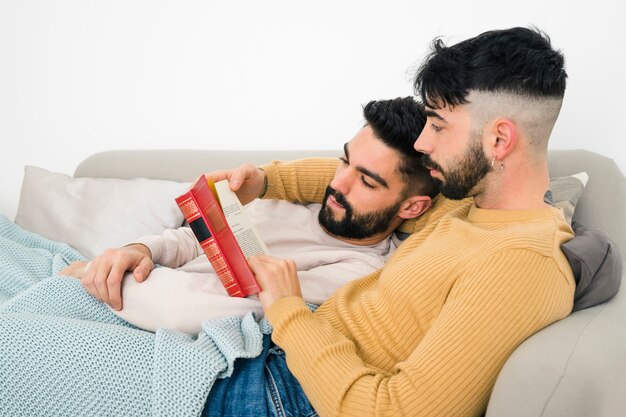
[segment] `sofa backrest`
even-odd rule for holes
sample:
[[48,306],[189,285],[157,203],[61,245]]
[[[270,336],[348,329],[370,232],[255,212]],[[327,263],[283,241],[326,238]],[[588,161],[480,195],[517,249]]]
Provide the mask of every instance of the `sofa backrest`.
[[[124,179],[140,177],[181,181],[192,181],[201,173],[217,169],[231,168],[245,162],[250,162],[257,165],[268,163],[271,159],[288,160],[310,156],[339,156],[340,150],[325,150],[261,151],[255,150],[243,151],[221,150],[113,150],[94,154],[79,164],[74,174],[75,178],[83,176]],[[576,208],[573,220],[588,228],[603,231],[619,246],[623,259],[626,259],[626,179],[613,160],[605,156],[585,150],[549,150],[549,167],[551,176],[563,176],[585,171],[590,177]]]
[[601,230],[618,245],[622,258],[626,260],[626,179],[615,162],[608,157],[592,152],[584,150],[549,150],[549,170],[551,176],[561,176],[573,174],[583,171],[589,175],[589,179],[574,212],[573,221],[579,223],[588,229]]
[[295,150],[291,151],[281,150],[276,151],[266,150],[243,150],[239,151],[227,150],[176,150],[114,150],[101,152],[91,155],[79,164],[74,173],[74,177],[91,177],[127,179],[141,177],[179,181],[190,182],[197,178],[199,174],[221,169],[229,169],[246,162],[258,165],[266,164],[272,160],[281,160],[286,161],[311,156],[329,156],[336,157],[340,156],[341,150]]

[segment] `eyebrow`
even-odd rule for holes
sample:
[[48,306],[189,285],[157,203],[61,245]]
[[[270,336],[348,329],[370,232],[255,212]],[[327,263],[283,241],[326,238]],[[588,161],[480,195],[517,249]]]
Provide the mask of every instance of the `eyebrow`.
[[[387,182],[384,178],[377,174],[361,166],[356,166],[355,169],[365,175],[371,178],[377,182],[383,187],[388,189],[389,187]],[[343,147],[346,158],[349,161],[348,143],[345,143]]]
[[433,110],[431,110],[425,109],[424,112],[427,117],[432,117],[437,119],[445,123],[447,123],[447,121],[443,117]]

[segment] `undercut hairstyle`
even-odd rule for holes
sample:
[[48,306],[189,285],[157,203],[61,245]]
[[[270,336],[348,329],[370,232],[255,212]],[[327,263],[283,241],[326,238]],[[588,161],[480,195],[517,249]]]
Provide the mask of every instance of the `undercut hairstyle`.
[[424,127],[426,120],[423,105],[419,103],[412,97],[400,97],[389,100],[371,101],[363,107],[363,114],[367,125],[371,127],[375,136],[388,146],[400,154],[401,159],[398,169],[405,183],[402,197],[406,198],[412,195],[427,195],[432,198],[437,195],[439,191],[427,168],[422,163],[422,153],[414,150],[414,144]]
[[566,85],[567,75],[564,66],[564,57],[561,52],[552,48],[550,39],[546,34],[535,28],[514,27],[509,29],[489,31],[448,47],[441,39],[434,39],[431,52],[417,72],[414,82],[415,92],[428,107],[436,109],[448,106],[452,107],[469,103],[474,116],[474,128],[478,130],[483,123],[494,117],[508,117],[515,121],[526,134],[530,143],[547,148],[547,141],[560,111]]
[[549,37],[537,29],[516,27],[510,29],[489,31],[451,46],[446,46],[441,39],[435,39],[432,45],[432,51],[418,71],[414,83],[415,91],[428,107],[435,108],[445,105],[453,106],[466,103],[468,94],[473,90],[482,92],[505,93],[533,97],[562,98],[565,91],[567,75],[564,68],[564,56],[552,48]]

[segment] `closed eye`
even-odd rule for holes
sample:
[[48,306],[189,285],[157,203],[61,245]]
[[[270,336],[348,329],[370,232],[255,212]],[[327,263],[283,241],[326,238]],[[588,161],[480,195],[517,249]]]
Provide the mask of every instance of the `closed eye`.
[[366,180],[364,175],[361,175],[361,182],[368,188],[373,189],[376,187],[370,183]]
[[339,157],[339,160],[344,164],[348,165],[348,161],[347,158],[342,156],[343,157]]
[[433,123],[432,122],[430,126],[433,131],[439,133],[437,132],[441,132],[443,128],[442,127],[437,125]]

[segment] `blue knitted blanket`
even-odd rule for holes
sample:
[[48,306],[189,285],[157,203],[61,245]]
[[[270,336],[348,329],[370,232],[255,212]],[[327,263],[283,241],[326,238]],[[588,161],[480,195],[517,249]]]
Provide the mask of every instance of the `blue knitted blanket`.
[[262,350],[262,334],[271,330],[265,321],[258,322],[252,314],[239,318],[203,322],[203,330],[197,337],[162,329],[154,333],[141,330],[122,320],[86,292],[78,280],[56,274],[70,262],[84,258],[75,249],[63,243],[53,241],[21,228],[4,216],[0,215],[0,416],[68,416],[81,415],[114,416],[196,416],[200,414],[209,391],[216,379],[231,375],[235,359],[256,357]]

